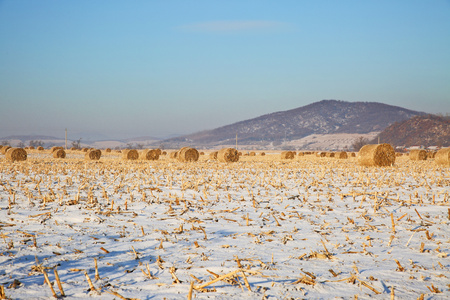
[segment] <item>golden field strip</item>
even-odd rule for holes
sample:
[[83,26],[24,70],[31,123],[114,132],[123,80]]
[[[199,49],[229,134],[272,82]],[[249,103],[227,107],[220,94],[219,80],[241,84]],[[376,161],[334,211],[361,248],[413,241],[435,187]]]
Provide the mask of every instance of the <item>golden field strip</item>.
[[95,298],[102,299],[318,299],[442,299],[450,297],[450,229],[450,167],[436,165],[433,160],[412,161],[406,156],[397,157],[393,167],[360,167],[356,158],[340,159],[310,155],[296,156],[291,160],[281,159],[279,152],[253,156],[242,156],[236,163],[222,163],[209,158],[208,151],[196,162],[180,162],[163,154],[157,161],[123,160],[118,152],[103,153],[99,161],[84,161],[84,152],[68,150],[65,159],[54,159],[49,151],[28,150],[27,161],[11,163],[0,154],[0,298],[20,299],[27,298],[45,299],[64,295],[71,299]]

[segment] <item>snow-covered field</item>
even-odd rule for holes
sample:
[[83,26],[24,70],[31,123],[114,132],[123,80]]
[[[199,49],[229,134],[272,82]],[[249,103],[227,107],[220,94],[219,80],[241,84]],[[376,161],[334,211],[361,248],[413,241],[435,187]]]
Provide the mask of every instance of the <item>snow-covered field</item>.
[[[43,277],[46,272],[56,295],[62,295],[54,275],[56,270],[67,299],[122,299],[126,298],[153,299],[196,299],[389,299],[448,299],[450,295],[450,242],[449,217],[450,168],[436,166],[433,161],[412,162],[406,157],[398,158],[394,167],[383,168],[358,166],[355,158],[342,160],[309,156],[297,157],[292,161],[282,161],[277,154],[243,158],[239,163],[227,164],[209,160],[204,155],[197,163],[180,163],[165,156],[159,161],[124,161],[116,154],[104,155],[99,162],[84,161],[81,154],[69,151],[66,160],[51,159],[49,154],[30,153],[26,162],[9,163],[0,155],[0,282],[7,297],[14,299],[49,299],[53,293]],[[216,277],[224,278],[208,285]],[[88,277],[95,289],[90,288]]]

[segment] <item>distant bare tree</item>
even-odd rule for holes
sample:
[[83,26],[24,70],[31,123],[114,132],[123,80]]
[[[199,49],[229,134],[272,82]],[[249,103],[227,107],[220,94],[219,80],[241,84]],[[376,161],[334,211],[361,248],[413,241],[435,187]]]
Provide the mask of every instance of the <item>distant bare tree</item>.
[[25,146],[24,141],[23,143],[22,141],[18,143],[17,146],[19,148],[24,148]]
[[4,140],[0,143],[4,146],[9,145],[9,141],[8,140]]
[[34,147],[36,148],[40,146],[44,147],[42,146],[44,146],[44,142],[43,142],[39,140],[31,140],[29,141],[29,145],[30,147]]
[[369,144],[370,141],[362,136],[361,136],[355,140],[352,145],[353,150],[357,152],[365,145]]
[[144,144],[138,143],[136,143],[136,149],[143,149],[144,148]]
[[81,140],[82,138],[77,139],[79,140],[73,141],[72,142],[72,147],[77,148],[75,149],[80,149],[81,147]]

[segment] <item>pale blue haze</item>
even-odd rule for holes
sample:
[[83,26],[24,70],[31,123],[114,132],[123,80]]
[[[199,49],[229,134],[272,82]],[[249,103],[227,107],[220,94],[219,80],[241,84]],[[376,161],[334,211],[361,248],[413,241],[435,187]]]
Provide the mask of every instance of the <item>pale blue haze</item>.
[[0,137],[15,134],[45,134],[63,136],[66,127],[74,139],[86,133],[113,138],[183,134],[209,129],[276,111],[291,109],[325,99],[353,101],[375,101],[432,113],[450,113],[450,0],[344,1],[128,1],[0,0]]

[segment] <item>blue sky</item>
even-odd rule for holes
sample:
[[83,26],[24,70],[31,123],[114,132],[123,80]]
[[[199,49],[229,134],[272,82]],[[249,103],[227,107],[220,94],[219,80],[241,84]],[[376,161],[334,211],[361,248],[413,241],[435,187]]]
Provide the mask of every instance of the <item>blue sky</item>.
[[66,127],[72,139],[92,135],[114,138],[184,134],[213,128],[277,111],[292,109],[325,99],[353,101],[374,101],[432,113],[450,113],[450,0],[345,1],[128,1],[0,0],[0,137],[15,134],[45,134],[63,136]]

